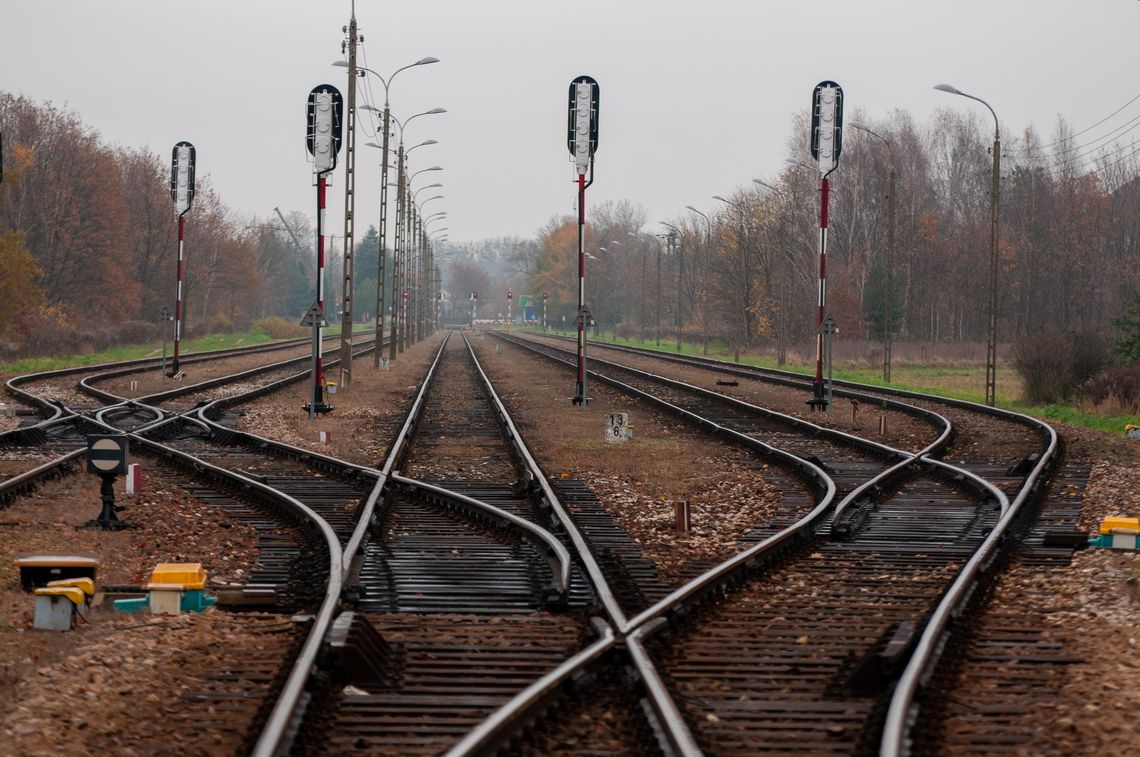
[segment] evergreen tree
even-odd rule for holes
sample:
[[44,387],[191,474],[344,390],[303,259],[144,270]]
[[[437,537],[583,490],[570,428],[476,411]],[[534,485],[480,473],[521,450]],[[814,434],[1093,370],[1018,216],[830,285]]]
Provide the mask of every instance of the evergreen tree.
[[1124,333],[1122,337],[1116,344],[1113,351],[1126,363],[1140,361],[1140,289],[1135,294],[1133,305],[1123,316],[1114,320],[1113,324]]
[[[881,339],[884,333],[884,324],[886,316],[887,279],[885,265],[877,258],[869,270],[867,282],[864,289],[863,302],[864,315],[869,331],[869,339]],[[890,294],[891,314],[890,334],[899,333],[902,321],[902,304],[899,296],[898,277],[892,277]]]

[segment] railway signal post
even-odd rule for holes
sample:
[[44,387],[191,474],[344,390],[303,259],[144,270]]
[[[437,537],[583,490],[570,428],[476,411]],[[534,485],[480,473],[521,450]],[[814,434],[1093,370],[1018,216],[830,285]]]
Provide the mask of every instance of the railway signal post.
[[471,325],[473,329],[474,327],[477,315],[477,311],[478,291],[472,291],[471,296]]
[[177,273],[173,356],[170,368],[166,375],[173,378],[180,374],[180,344],[182,332],[183,312],[184,246],[185,230],[185,219],[193,201],[196,155],[196,151],[193,145],[185,140],[174,145],[172,153],[171,193],[178,215]]
[[585,189],[593,183],[594,157],[598,144],[599,85],[591,76],[578,76],[569,85],[568,148],[575,166],[578,188],[578,258],[577,379],[576,392],[571,402],[585,408],[588,402],[586,329],[591,316],[585,302],[585,253],[584,242],[585,208]]
[[102,509],[97,519],[87,522],[86,527],[116,530],[134,527],[118,518],[113,486],[116,476],[127,473],[128,465],[128,439],[126,435],[87,435],[87,472],[99,475],[101,479],[101,495]]
[[813,93],[810,143],[811,155],[816,161],[820,179],[819,281],[817,309],[816,366],[812,396],[806,403],[814,410],[827,410],[829,403],[823,376],[824,329],[826,316],[826,255],[829,199],[829,186],[828,177],[837,166],[842,147],[842,115],[843,95],[841,87],[833,81],[823,81],[816,86]]
[[327,174],[334,170],[341,142],[343,103],[340,92],[328,84],[315,86],[308,96],[306,146],[312,156],[317,189],[317,222],[316,226],[317,258],[316,301],[302,322],[312,326],[312,372],[313,380],[311,401],[304,406],[312,420],[320,413],[330,412],[333,408],[324,401],[324,381],[321,348],[321,327],[327,324],[323,314],[324,300],[324,266],[325,258],[323,224],[326,202]]
[[512,321],[512,314],[513,292],[511,289],[508,289],[507,294],[508,305],[507,316],[507,329],[508,333],[511,329]]
[[547,312],[548,302],[549,296],[547,292],[543,292],[543,307],[542,328],[544,333],[548,332],[547,331]]

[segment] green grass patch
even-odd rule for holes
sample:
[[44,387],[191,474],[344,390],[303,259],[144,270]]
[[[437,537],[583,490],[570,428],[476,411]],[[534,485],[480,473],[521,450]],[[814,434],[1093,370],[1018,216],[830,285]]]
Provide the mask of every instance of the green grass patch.
[[[148,358],[162,358],[162,343],[114,347],[97,353],[62,357],[40,357],[0,364],[0,372],[15,374],[39,372],[111,362]],[[214,334],[182,342],[181,351],[184,356],[192,353],[269,343],[275,341],[263,333],[250,331],[236,334]],[[172,342],[167,342],[168,357],[173,353]]]
[[[899,389],[981,404],[985,404],[984,365],[904,364],[892,365],[892,381],[888,384],[882,381],[882,367],[836,363],[832,373],[835,380]],[[1012,399],[1021,396],[1021,381],[1011,366],[998,365],[997,405],[1004,409],[1043,419],[1097,430],[1119,435],[1127,424],[1140,424],[1140,418],[1092,413],[1067,405],[1029,406]],[[677,355],[676,342],[663,338],[659,347],[655,339],[643,340],[590,335],[590,341],[654,350]],[[777,366],[775,358],[742,354],[740,363],[766,368],[776,368],[811,376],[815,367],[795,365]],[[730,361],[735,357],[724,344],[712,343],[708,357]],[[701,355],[702,349],[700,344],[683,343],[680,355]],[[551,330],[555,334],[574,337],[576,332]],[[538,334],[542,329],[531,329]]]
[[1133,416],[1119,416],[1095,414],[1089,413],[1073,407],[1064,405],[1049,405],[1047,406],[1021,407],[1010,408],[1029,415],[1072,425],[1085,427],[1110,433],[1118,436],[1124,433],[1125,425],[1136,424],[1140,419]]

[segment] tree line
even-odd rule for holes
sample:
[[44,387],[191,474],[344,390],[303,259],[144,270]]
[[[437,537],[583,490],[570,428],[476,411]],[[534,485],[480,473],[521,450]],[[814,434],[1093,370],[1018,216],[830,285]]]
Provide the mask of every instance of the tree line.
[[[985,342],[987,333],[987,279],[989,267],[992,127],[978,115],[946,107],[922,125],[901,109],[877,119],[853,115],[889,143],[847,127],[840,166],[831,176],[828,258],[828,309],[844,334],[882,340],[888,328],[895,339],[928,342]],[[742,177],[740,186],[703,208],[680,211],[666,223],[647,228],[645,210],[628,200],[594,207],[587,220],[587,302],[601,327],[651,338],[714,341],[744,349],[770,349],[781,357],[789,345],[807,345],[815,338],[818,267],[818,173],[791,164],[774,177]],[[1012,138],[1003,128],[998,289],[999,341],[1003,352],[1028,335],[1046,332],[1107,341],[1120,338],[1121,318],[1140,297],[1140,163],[1135,145],[1079,139],[1061,118],[1047,142],[1030,126]],[[576,313],[577,228],[575,218],[553,218],[530,243],[513,242],[522,257],[503,283],[537,296],[548,291],[556,323]],[[787,145],[792,158],[809,164],[807,113],[795,115]],[[888,276],[889,178],[895,168],[896,244]]]
[[[177,257],[177,220],[170,194],[170,156],[142,149],[111,146],[71,111],[0,92],[0,130],[4,137],[4,179],[0,186],[0,354],[66,353],[158,338],[162,308],[174,310]],[[292,234],[272,211],[263,218],[242,215],[226,204],[213,187],[208,175],[199,174],[186,229],[184,289],[186,334],[191,336],[248,327],[254,320],[275,315],[297,320],[315,299],[314,231],[310,218],[297,211],[283,214]],[[360,302],[375,301],[376,231],[370,228],[359,249],[372,263],[357,263],[362,275],[358,283]],[[338,269],[329,271],[330,292],[336,297]]]

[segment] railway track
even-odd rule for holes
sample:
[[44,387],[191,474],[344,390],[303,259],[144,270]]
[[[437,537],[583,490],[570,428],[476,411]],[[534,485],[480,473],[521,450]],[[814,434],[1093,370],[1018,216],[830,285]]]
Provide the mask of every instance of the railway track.
[[[952,620],[984,594],[971,588],[1001,562],[1003,543],[1035,532],[1026,514],[1040,492],[1055,441],[1023,419],[1003,419],[1018,430],[999,434],[967,406],[856,388],[838,390],[866,402],[885,403],[927,429],[921,446],[894,448],[630,366],[594,359],[598,379],[783,464],[768,472],[787,489],[782,513],[740,540],[740,553],[671,591],[636,563],[640,556],[585,486],[571,481],[548,483],[474,358],[454,338],[446,342],[386,461],[375,471],[231,430],[223,409],[278,386],[278,380],[201,408],[154,409],[151,397],[60,426],[111,421],[132,425],[195,472],[229,470],[234,492],[193,492],[214,504],[252,489],[292,501],[327,542],[307,570],[292,567],[301,544],[264,544],[264,570],[247,585],[249,604],[310,613],[290,644],[290,664],[222,672],[227,680],[274,680],[250,730],[252,753],[364,751],[467,754],[503,748],[525,753],[643,751],[725,754],[805,750],[839,754],[907,751],[916,721],[928,732],[968,733],[969,728],[940,729],[943,691],[920,682],[953,680],[939,665],[944,643],[1020,648],[1013,656],[1042,656],[1031,627],[998,626],[967,637],[944,635]],[[1019,679],[998,690],[989,727],[1030,687]],[[1056,560],[1065,550],[1029,547],[1030,559]],[[568,357],[543,346],[521,345],[569,366]],[[1002,743],[1001,726],[971,743]],[[1064,523],[1065,508],[1057,504],[1053,520]]]
[[[1023,597],[1030,609],[1016,614],[991,599],[997,575],[1055,570],[1068,565],[1075,545],[1084,543],[1077,526],[1082,491],[1089,477],[1088,463],[1068,462],[1051,429],[1031,419],[962,402],[938,399],[889,388],[837,382],[836,395],[872,404],[882,397],[899,398],[918,407],[934,408],[951,420],[956,431],[956,443],[947,448],[946,458],[983,476],[1009,496],[1012,516],[1000,529],[1002,540],[1014,546],[1002,552],[983,547],[983,556],[964,572],[960,587],[946,602],[945,640],[929,643],[913,669],[922,671],[927,685],[917,686],[914,673],[895,703],[896,715],[883,742],[883,753],[961,751],[973,753],[1031,748],[1041,724],[1030,720],[1032,712],[1041,712],[1063,683],[1065,668],[1080,661],[1060,647],[1038,609],[1048,605],[1049,597]],[[788,372],[731,364],[705,358],[671,356],[659,353],[651,361],[711,371],[717,375],[772,382],[798,393],[810,390],[805,378]],[[600,348],[602,354],[642,355],[646,352],[627,348]],[[1025,441],[1040,438],[1042,452],[1025,454]],[[1004,444],[975,446],[973,441],[983,436],[1003,440]],[[943,645],[950,653],[938,654]]]
[[[48,462],[0,484],[0,501],[9,500],[52,477],[66,475],[84,451],[86,433],[128,433],[135,457],[145,460],[151,475],[181,488],[212,509],[223,510],[252,529],[257,539],[258,563],[243,585],[223,588],[221,601],[251,615],[247,635],[263,639],[252,644],[259,650],[237,658],[218,654],[218,668],[202,670],[199,677],[209,685],[185,694],[175,727],[186,727],[191,719],[200,733],[258,733],[270,716],[269,707],[288,682],[285,675],[294,663],[315,653],[310,631],[323,612],[326,624],[340,587],[342,547],[352,533],[354,512],[368,495],[376,473],[303,450],[255,438],[217,425],[208,415],[211,408],[166,410],[150,405],[103,393],[100,399],[111,404],[79,414],[60,403],[50,404],[30,395],[52,411],[50,419],[0,436],[0,446],[35,451]],[[231,397],[236,403],[306,377],[306,372],[279,375],[293,360],[213,380],[212,386],[234,379],[246,382],[244,394]],[[167,394],[172,397],[201,391],[201,387],[183,386]],[[269,375],[270,381],[259,383],[257,376]]]
[[[948,466],[925,455],[956,447],[935,444],[891,474],[869,477],[862,486],[849,487],[830,530],[844,541],[818,540],[775,571],[727,595],[712,612],[687,619],[686,631],[674,631],[659,656],[701,744],[714,753],[736,753],[754,748],[779,751],[805,747],[823,752],[868,751],[877,746],[892,688],[939,603],[964,565],[975,558],[1010,507],[1004,492],[964,465]],[[1009,490],[1033,485],[1033,476],[995,469],[995,459],[1009,452],[1008,438],[978,450],[984,439],[957,434],[954,442],[968,445],[977,457],[962,460]],[[679,384],[597,359],[595,379],[617,384],[619,375],[628,388],[648,393],[647,380],[670,388],[668,399],[677,405]],[[829,467],[829,449],[818,451],[824,467]],[[1021,449],[1026,458],[1049,450]],[[708,392],[692,387],[687,391],[708,398]],[[567,354],[555,357],[571,367]],[[837,628],[835,617],[846,619]],[[803,446],[792,449],[804,456]]]
[[373,539],[366,544],[354,572],[354,624],[367,626],[374,647],[387,650],[388,664],[373,679],[349,673],[339,694],[330,695],[329,713],[305,735],[306,749],[323,753],[352,751],[429,754],[445,750],[530,683],[574,653],[593,634],[585,610],[592,601],[592,591],[559,538],[550,531],[551,519],[527,483],[532,474],[518,465],[464,343],[452,335],[441,348],[414,429],[387,466],[392,472],[374,515]]

